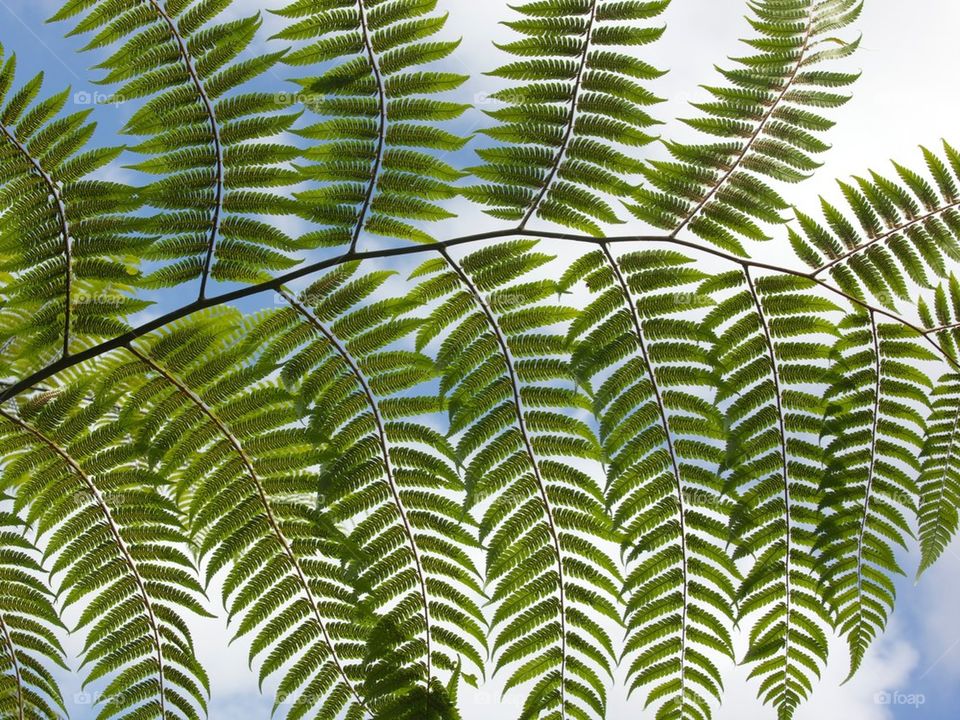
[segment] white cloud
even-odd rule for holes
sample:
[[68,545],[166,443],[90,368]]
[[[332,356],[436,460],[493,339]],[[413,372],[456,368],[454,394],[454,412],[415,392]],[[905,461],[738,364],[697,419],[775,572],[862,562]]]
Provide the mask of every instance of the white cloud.
[[916,587],[908,590],[916,595],[912,600],[903,592],[900,600],[909,602],[920,628],[919,638],[923,649],[923,660],[917,669],[916,681],[929,680],[948,687],[960,686],[960,626],[958,622],[957,599],[960,595],[960,540],[955,540],[938,563],[922,577]]

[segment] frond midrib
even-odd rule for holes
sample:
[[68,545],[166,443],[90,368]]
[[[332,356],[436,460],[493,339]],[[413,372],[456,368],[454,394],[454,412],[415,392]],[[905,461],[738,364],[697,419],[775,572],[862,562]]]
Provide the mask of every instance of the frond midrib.
[[43,167],[39,161],[5,124],[0,123],[0,131],[4,136],[16,149],[42,180],[48,189],[52,197],[56,208],[59,226],[59,232],[62,238],[62,252],[65,260],[64,285],[65,291],[63,339],[61,354],[61,359],[66,359],[70,354],[71,318],[72,307],[73,255],[71,232],[61,187]]
[[0,634],[14,673],[16,688],[17,720],[25,720],[25,711],[26,707],[24,695],[24,686],[22,673],[16,647],[11,636],[8,626],[4,617],[4,613],[0,612]]
[[349,262],[400,257],[438,251],[458,246],[509,237],[523,237],[560,240],[595,245],[602,243],[660,243],[682,247],[707,254],[744,267],[754,268],[811,280],[830,292],[846,299],[858,307],[873,311],[909,328],[920,336],[927,335],[927,342],[959,373],[960,363],[949,355],[923,328],[906,318],[849,293],[805,271],[772,263],[748,259],[685,239],[659,235],[611,235],[600,238],[589,235],[551,231],[518,231],[514,227],[498,230],[455,237],[448,240],[365,251],[347,252],[303,266],[265,281],[192,302],[146,322],[125,334],[89,347],[51,364],[7,386],[0,394],[0,403],[5,402],[70,367],[123,347],[140,337],[200,311],[224,305],[266,292],[274,292],[288,283]]
[[298,582],[311,609],[313,617],[319,628],[325,644],[339,674],[363,711],[369,716],[373,716],[348,675],[325,622],[319,611],[318,603],[301,564],[284,533],[275,514],[269,498],[251,459],[239,440],[226,424],[220,419],[209,405],[184,383],[153,359],[130,344],[126,346],[129,352],[168,381],[198,409],[215,426],[239,457],[253,484],[267,521],[283,552],[294,571]]
[[414,564],[420,591],[425,627],[424,632],[426,651],[426,668],[425,682],[428,695],[433,673],[432,639],[430,601],[420,550],[415,538],[405,505],[400,495],[396,482],[394,466],[389,450],[389,443],[381,411],[375,395],[365,375],[352,355],[332,331],[291,294],[280,288],[279,293],[288,303],[299,314],[328,341],[345,364],[361,388],[373,416],[377,431],[377,438],[380,452],[384,462],[385,476],[384,480],[398,513]]
[[792,578],[793,530],[791,502],[789,463],[787,453],[787,436],[785,412],[783,405],[783,390],[773,337],[765,312],[749,267],[744,267],[744,273],[752,300],[755,306],[769,355],[779,433],[780,454],[783,473],[783,490],[785,531],[784,536],[785,545],[784,552],[784,604],[785,612],[782,681],[784,695],[790,695],[790,654],[791,648],[793,583]]
[[378,58],[373,46],[368,25],[367,9],[365,4],[366,0],[357,0],[362,39],[376,85],[378,122],[375,158],[365,192],[365,196],[358,216],[349,248],[349,252],[355,251],[373,200],[384,157],[386,141],[387,117],[386,89]]
[[528,457],[543,507],[551,542],[557,563],[558,581],[558,610],[560,625],[560,683],[561,720],[567,720],[566,681],[568,651],[567,644],[567,601],[565,583],[566,575],[563,566],[563,555],[556,523],[536,453],[533,447],[523,408],[520,389],[520,382],[508,344],[492,310],[475,284],[465,270],[456,262],[445,248],[441,248],[440,252],[446,262],[467,289],[481,310],[499,348],[509,380],[513,399],[512,405],[524,446],[524,452]]
[[681,618],[680,687],[681,702],[685,703],[687,697],[686,682],[686,665],[688,634],[687,622],[689,609],[689,554],[687,530],[686,505],[681,474],[677,458],[677,454],[660,386],[657,380],[649,355],[646,338],[628,282],[606,243],[602,243],[601,247],[620,288],[629,313],[643,362],[650,380],[657,408],[659,422],[663,430],[669,456],[677,494],[682,567],[683,599],[683,606]]
[[221,218],[223,213],[225,172],[224,167],[224,154],[222,145],[220,128],[212,102],[200,78],[184,39],[173,19],[157,0],[147,0],[168,29],[172,38],[176,45],[184,67],[203,107],[209,123],[215,159],[214,178],[214,204],[211,217],[211,227],[203,267],[198,298],[203,301],[211,272],[220,230]]
[[670,238],[675,238],[702,212],[706,209],[712,199],[722,190],[746,159],[748,155],[763,133],[771,119],[790,91],[803,64],[806,54],[810,51],[815,15],[818,3],[810,0],[808,14],[804,32],[802,48],[790,73],[785,82],[781,91],[773,101],[752,134],[746,141],[743,148],[734,159],[729,169],[715,182],[706,195],[670,234]]
[[161,717],[166,717],[167,696],[163,644],[159,624],[144,580],[118,527],[108,504],[93,480],[76,460],[43,432],[4,410],[0,408],[0,415],[43,444],[60,457],[73,474],[80,478],[82,485],[90,495],[102,515],[108,530],[124,563],[128,568],[135,583],[148,623],[158,665],[158,694]]
[[853,257],[868,250],[878,244],[888,240],[892,237],[924,223],[952,210],[960,208],[960,199],[958,199],[887,230],[883,233],[847,251],[840,256],[829,261],[812,271],[809,276],[814,278],[836,266],[847,261]]
[[577,107],[583,88],[583,79],[586,69],[592,41],[592,34],[596,19],[599,0],[591,0],[590,13],[584,35],[584,46],[573,82],[573,91],[561,144],[541,188],[537,194],[518,226],[518,230],[524,230],[529,222],[536,214],[540,206],[546,197],[559,171],[573,138],[577,115]]

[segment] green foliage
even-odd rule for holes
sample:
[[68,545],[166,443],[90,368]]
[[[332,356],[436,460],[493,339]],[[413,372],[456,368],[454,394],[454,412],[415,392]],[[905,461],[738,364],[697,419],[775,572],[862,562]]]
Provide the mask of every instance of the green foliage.
[[[921,458],[922,468],[918,481],[920,495],[919,518],[922,555],[921,572],[931,567],[945,550],[960,527],[957,501],[960,497],[960,481],[955,460],[958,425],[956,412],[960,405],[958,378],[954,372],[939,379],[931,400],[932,410],[927,422]],[[938,286],[935,293],[933,310],[921,297],[919,312],[928,337],[936,337],[936,343],[952,361],[951,366],[956,369],[958,323],[960,319],[960,285],[952,274],[947,284]]]
[[138,281],[140,257],[148,243],[133,233],[136,224],[129,215],[140,205],[130,187],[89,177],[119,156],[121,148],[83,149],[96,129],[88,111],[62,115],[70,90],[38,100],[44,75],[40,74],[19,87],[15,78],[16,56],[8,57],[0,70],[0,270],[4,280],[0,295],[0,343],[5,349],[0,365],[0,373],[13,376],[37,369],[74,350],[120,334],[129,329],[124,317],[149,305],[129,292]]
[[932,382],[916,365],[935,360],[935,356],[917,343],[913,333],[900,325],[879,322],[875,312],[864,312],[849,316],[840,325],[842,336],[832,350],[836,356],[824,430],[830,441],[827,450],[824,505],[832,511],[820,532],[828,546],[822,554],[830,566],[825,573],[839,630],[848,638],[851,649],[851,674],[859,668],[869,645],[885,626],[896,595],[891,575],[902,574],[892,543],[907,549],[906,538],[911,535],[909,517],[916,514],[917,480]]
[[841,106],[850,98],[837,92],[854,82],[857,75],[822,69],[817,66],[850,55],[858,48],[859,41],[843,41],[834,34],[858,18],[862,7],[860,0],[762,0],[750,4],[752,15],[748,18],[756,36],[745,41],[753,54],[738,58],[736,68],[720,70],[725,84],[706,88],[713,98],[710,102],[694,104],[702,115],[685,121],[690,127],[718,141],[707,144],[665,143],[673,160],[649,162],[644,174],[649,184],[635,192],[636,204],[628,206],[636,217],[675,236],[686,228],[700,239],[745,256],[742,240],[760,241],[769,237],[759,223],[779,223],[786,204],[770,182],[795,183],[807,178],[819,165],[814,157],[829,148],[818,136],[835,124],[820,113]]
[[462,492],[462,483],[455,469],[456,453],[445,437],[426,422],[441,407],[425,383],[435,375],[432,359],[414,351],[390,348],[418,327],[418,320],[397,318],[402,302],[374,298],[391,273],[382,272],[356,276],[357,264],[347,264],[316,280],[297,297],[282,289],[288,308],[268,315],[254,333],[264,339],[258,363],[281,369],[281,378],[309,415],[309,437],[324,443],[323,466],[314,486],[331,521],[351,529],[350,539],[360,553],[352,572],[367,610],[377,618],[366,644],[365,664],[366,694],[384,717],[401,717],[401,708],[432,704],[445,695],[433,672],[450,676],[461,671],[461,658],[482,672],[486,650],[485,618],[476,601],[483,595],[481,578],[470,555],[478,546],[474,530],[462,523],[462,509],[453,498]]
[[122,0],[69,0],[51,19],[77,21],[71,35],[91,34],[86,50],[111,48],[111,54],[96,67],[106,73],[100,82],[116,86],[115,97],[123,101],[145,99],[123,128],[123,133],[139,139],[129,150],[147,157],[130,167],[160,178],[138,189],[145,203],[161,211],[142,222],[143,232],[162,235],[140,257],[164,264],[142,280],[147,288],[169,287],[200,278],[200,297],[204,295],[209,276],[222,281],[256,282],[297,263],[290,253],[300,245],[262,217],[291,214],[296,208],[289,198],[272,190],[294,184],[300,175],[282,164],[300,155],[298,150],[276,140],[277,135],[289,129],[299,114],[289,109],[282,94],[237,91],[271,68],[283,57],[283,51],[244,59],[236,59],[248,47],[262,22],[258,16],[213,22],[230,4],[229,0],[145,0],[132,6]]
[[665,29],[649,24],[668,7],[669,1],[576,0],[560,3],[533,1],[513,8],[522,18],[505,23],[522,38],[500,47],[516,59],[489,74],[515,83],[488,96],[505,106],[487,113],[499,123],[484,132],[499,144],[476,152],[485,163],[472,172],[486,183],[467,188],[466,196],[491,208],[487,212],[494,217],[518,222],[521,228],[535,217],[596,235],[602,235],[601,224],[618,223],[618,213],[607,200],[607,196],[629,197],[632,187],[627,178],[640,172],[643,166],[621,148],[639,148],[655,140],[648,131],[656,123],[645,108],[662,101],[642,84],[664,73],[635,57],[636,49],[658,39]]
[[327,0],[318,3],[298,0],[276,12],[291,23],[275,37],[293,41],[306,41],[285,58],[286,63],[296,67],[326,65],[321,74],[297,79],[307,108],[322,120],[298,129],[297,134],[315,142],[303,155],[313,163],[301,169],[303,177],[319,185],[295,196],[309,208],[310,217],[324,227],[308,236],[319,246],[347,245],[354,250],[361,233],[425,243],[433,239],[417,224],[454,216],[437,202],[457,195],[451,183],[464,175],[437,156],[461,149],[468,141],[439,127],[440,123],[458,118],[469,107],[433,97],[459,87],[468,77],[453,73],[419,69],[448,57],[460,42],[434,39],[442,30],[447,16],[432,15],[437,1],[399,0]]
[[[234,637],[251,634],[250,661],[260,658],[260,681],[282,671],[277,701],[298,699],[288,717],[301,717],[315,708],[329,718],[346,711],[348,717],[361,717],[365,706],[357,691],[358,677],[352,660],[356,638],[350,624],[354,614],[351,589],[339,562],[344,549],[314,500],[317,450],[301,427],[290,426],[300,417],[291,395],[269,376],[269,368],[250,362],[242,319],[235,313],[211,312],[174,325],[152,339],[148,347],[131,346],[123,373],[147,373],[150,381],[130,396],[124,413],[143,416],[136,443],[171,484],[185,515],[189,536],[196,542],[208,581],[224,567],[223,601],[230,617],[240,619]],[[299,658],[299,650],[308,645],[315,651]]]
[[423,348],[440,339],[436,360],[441,374],[440,391],[449,412],[449,423],[465,478],[467,506],[480,512],[479,536],[486,549],[486,583],[490,585],[493,673],[508,670],[504,693],[517,686],[534,683],[524,705],[524,717],[604,717],[607,698],[603,676],[613,677],[614,642],[596,616],[620,623],[615,601],[619,593],[619,569],[595,542],[613,537],[601,490],[594,479],[577,467],[579,461],[598,460],[601,451],[590,427],[570,412],[590,407],[562,359],[568,343],[550,328],[576,315],[573,309],[544,303],[557,289],[552,281],[521,281],[552,258],[534,250],[534,242],[515,241],[484,248],[456,261],[444,250],[442,262],[427,261],[413,273],[422,280],[410,297],[417,304],[438,303],[417,333],[417,346]]
[[[206,614],[198,598],[202,593],[193,561],[182,545],[183,529],[176,505],[159,491],[161,476],[144,464],[125,423],[119,421],[115,408],[120,397],[141,379],[116,377],[111,385],[95,386],[97,375],[111,372],[109,360],[72,386],[68,392],[43,394],[20,404],[15,413],[4,410],[1,415],[4,449],[4,487],[16,490],[14,512],[26,511],[25,520],[44,540],[44,554],[56,579],[59,610],[76,606],[83,609],[75,628],[86,632],[83,656],[87,683],[107,677],[99,719],[135,716],[190,719],[204,716],[209,686],[205,672],[195,657],[190,630],[179,615],[185,611],[200,615]],[[83,401],[92,390],[95,401]]]
[[796,213],[802,234],[792,229],[789,236],[797,254],[814,269],[814,276],[827,272],[839,288],[858,298],[876,298],[884,307],[895,308],[897,301],[911,299],[911,287],[930,288],[934,281],[948,276],[951,263],[960,259],[960,196],[957,189],[960,172],[960,155],[948,144],[944,143],[944,158],[924,148],[923,153],[931,180],[895,162],[896,181],[871,172],[869,179],[857,177],[854,183],[838,183],[853,216],[851,220],[824,199],[821,204],[827,228],[804,213]]
[[[55,15],[87,38],[105,82],[134,107],[123,132],[138,139],[130,149],[95,144],[91,112],[63,113],[69,91],[43,96],[40,76],[23,84],[10,57],[0,69],[0,712],[22,720],[66,717],[58,683],[68,664],[62,637],[79,631],[84,682],[102,690],[98,717],[185,720],[206,715],[210,686],[190,636],[213,588],[261,686],[275,687],[274,713],[290,719],[459,720],[462,694],[489,682],[517,701],[521,720],[601,720],[621,690],[661,720],[708,720],[723,698],[726,670],[741,661],[780,720],[793,718],[827,663],[831,634],[848,642],[852,675],[888,622],[916,527],[924,571],[943,553],[960,529],[960,220],[960,158],[952,147],[923,152],[926,169],[840,182],[845,208],[822,199],[819,218],[789,207],[785,187],[810,176],[855,76],[847,67],[858,0],[760,0],[749,4],[750,55],[736,59],[687,125],[716,142],[657,141],[650,112],[660,71],[640,58],[666,32],[667,0],[534,0],[513,8],[482,143],[479,166],[461,170],[466,106],[446,99],[468,79],[449,70],[460,43],[446,38],[435,0],[296,0],[274,10],[279,31],[264,40],[260,16],[242,17],[227,0],[66,0]],[[436,243],[429,224],[450,218],[461,194],[500,223]],[[198,280],[198,297],[132,327],[150,292]],[[751,260],[751,244],[773,235],[808,268]],[[135,187],[105,180],[129,151]],[[294,92],[280,91],[264,73],[292,67]],[[608,231],[630,215],[641,223],[619,238]],[[748,642],[737,658],[735,630]]]
[[818,502],[825,460],[817,435],[824,411],[817,385],[823,384],[828,347],[824,342],[836,329],[823,315],[838,309],[831,301],[812,295],[810,280],[787,276],[754,277],[749,267],[709,279],[704,288],[722,296],[704,323],[719,335],[714,358],[721,374],[718,397],[729,429],[722,479],[739,501],[729,520],[736,546],[735,559],[750,557],[753,563],[737,590],[738,621],[753,619],[745,661],[752,666],[751,677],[761,677],[760,698],[776,707],[779,717],[790,717],[812,689],[811,676],[817,676],[828,652],[827,632],[831,623],[816,565]]
[[731,611],[738,573],[726,551],[726,528],[717,512],[730,508],[716,474],[722,462],[723,417],[697,393],[717,382],[708,352],[715,338],[681,313],[711,305],[710,297],[697,293],[697,283],[707,276],[690,266],[691,259],[672,251],[635,252],[615,257],[606,245],[580,258],[563,277],[564,286],[581,279],[596,297],[570,326],[570,339],[584,335],[573,354],[573,366],[587,388],[600,380],[592,395],[607,467],[606,504],[621,535],[622,554],[628,571],[624,588],[627,637],[623,654],[631,659],[628,671],[631,691],[648,686],[648,704],[657,703],[657,718],[704,718],[710,715],[709,699],[721,697],[722,679],[711,654],[733,657]]
[[50,668],[56,666],[66,669],[65,653],[55,632],[62,625],[49,590],[39,577],[43,569],[39,561],[37,548],[24,536],[24,525],[20,517],[4,511],[0,516],[0,534],[3,544],[0,554],[0,575],[3,581],[0,587],[0,643],[2,650],[0,685],[0,707],[5,715],[30,720],[57,720],[65,715],[66,707]]

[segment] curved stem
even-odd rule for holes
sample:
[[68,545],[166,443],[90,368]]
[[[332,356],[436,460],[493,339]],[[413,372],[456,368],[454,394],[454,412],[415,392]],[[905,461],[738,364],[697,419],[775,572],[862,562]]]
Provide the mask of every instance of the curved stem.
[[930,328],[923,331],[924,335],[938,334],[944,332],[960,328],[960,322],[955,322]]
[[518,226],[518,230],[524,230],[529,221],[533,218],[547,194],[558,173],[572,140],[577,114],[577,108],[583,87],[583,77],[586,71],[588,56],[591,45],[593,29],[596,21],[598,0],[592,0],[590,9],[590,13],[584,35],[584,47],[579,60],[579,65],[574,80],[573,92],[566,122],[566,128],[554,161],[540,190]]
[[25,710],[26,706],[23,689],[23,679],[20,664],[9,628],[4,618],[3,614],[0,614],[0,634],[2,634],[3,642],[8,654],[14,673],[16,685],[16,697],[17,711],[16,720],[25,720]]
[[710,202],[726,185],[746,159],[748,154],[759,139],[790,90],[803,64],[805,56],[810,49],[814,19],[814,12],[817,5],[813,0],[809,0],[810,4],[807,23],[804,32],[803,43],[795,64],[785,82],[784,86],[778,96],[774,99],[740,152],[733,160],[727,171],[714,183],[705,196],[674,230],[670,236],[675,237],[681,232],[707,207]]
[[360,19],[362,39],[377,87],[378,117],[378,126],[375,159],[371,169],[371,176],[368,182],[364,199],[351,240],[349,248],[350,253],[355,252],[357,245],[371,206],[383,160],[387,120],[386,93],[383,77],[373,46],[368,25],[367,9],[365,5],[365,0],[357,0]]
[[869,314],[871,329],[871,338],[875,361],[875,373],[873,416],[870,446],[870,460],[865,491],[864,507],[857,542],[857,603],[858,625],[861,629],[864,621],[863,604],[863,585],[864,581],[863,572],[865,561],[864,555],[866,534],[872,502],[876,471],[877,455],[877,443],[879,431],[881,396],[882,368],[881,350],[878,326],[875,314],[871,310]]
[[375,395],[359,365],[344,345],[329,328],[320,321],[309,309],[284,288],[277,291],[294,310],[298,313],[325,338],[348,367],[363,391],[376,425],[378,443],[384,463],[385,479],[387,486],[398,512],[414,563],[420,589],[425,627],[426,663],[427,661],[426,686],[428,696],[433,672],[432,663],[432,643],[431,620],[429,606],[429,596],[426,585],[426,577],[417,543],[397,484],[384,421]]
[[609,245],[604,243],[601,247],[622,292],[629,311],[644,365],[647,369],[658,411],[659,420],[663,430],[667,448],[671,461],[678,501],[683,587],[683,607],[681,620],[680,686],[681,703],[686,701],[686,679],[687,633],[689,586],[689,553],[687,531],[686,506],[682,477],[677,458],[677,454],[664,399],[651,362],[646,338],[632,293],[627,280],[610,250]]
[[[215,296],[202,298],[144,323],[124,334],[87,348],[51,364],[27,377],[7,386],[0,394],[0,404],[66,369],[124,346],[139,337],[199,311],[237,301],[267,292],[275,292],[281,287],[291,282],[348,262],[391,258],[418,254],[491,240],[513,237],[552,239],[596,246],[605,243],[659,243],[685,248],[719,258],[746,268],[755,268],[807,279],[858,306],[894,320],[922,336],[926,336],[927,330],[889,311],[847,293],[807,272],[784,266],[751,260],[691,241],[666,236],[632,235],[599,237],[566,232],[506,229],[461,236],[439,242],[408,245],[361,252],[347,252],[311,263],[263,282],[247,286]],[[960,363],[949,356],[935,340],[927,336],[928,343],[959,373]]]
[[62,250],[65,261],[65,311],[62,350],[61,355],[63,359],[69,357],[69,350],[71,329],[72,297],[72,242],[65,204],[60,186],[32,155],[26,146],[18,140],[13,132],[6,125],[0,124],[0,131],[17,150],[42,180],[47,187],[54,201],[58,218],[60,233],[62,237]]
[[814,277],[849,259],[853,256],[889,239],[893,236],[903,232],[915,226],[926,222],[950,210],[960,207],[960,201],[956,201],[896,226],[862,244],[855,247],[838,257],[819,267],[810,274]]
[[517,425],[528,457],[544,510],[548,530],[555,554],[557,562],[561,643],[560,693],[561,697],[561,720],[566,720],[567,716],[566,688],[567,636],[566,624],[567,620],[565,578],[562,550],[551,504],[533,445],[530,433],[524,413],[519,380],[511,351],[494,313],[480,291],[470,277],[451,256],[446,247],[442,247],[439,252],[472,296],[484,315],[501,352],[511,388]]
[[0,409],[0,415],[19,428],[39,441],[60,457],[75,475],[80,478],[95,505],[102,515],[106,526],[116,545],[122,561],[126,564],[137,587],[148,623],[158,665],[158,692],[160,708],[160,717],[165,718],[167,714],[165,667],[161,634],[159,626],[145,582],[140,573],[129,549],[121,534],[108,503],[97,487],[94,481],[71,455],[43,433],[19,418]]
[[750,294],[753,300],[769,355],[773,388],[780,438],[780,450],[783,479],[784,516],[786,529],[784,559],[785,569],[784,576],[785,606],[783,684],[785,694],[788,690],[789,682],[792,623],[792,516],[789,466],[787,452],[787,431],[782,396],[782,383],[772,333],[749,267],[745,267],[744,272]]
[[214,184],[214,206],[212,211],[211,226],[203,267],[198,298],[202,301],[205,296],[220,228],[224,196],[224,156],[219,125],[212,102],[201,80],[185,41],[173,19],[166,10],[157,0],[146,0],[154,9],[162,21],[166,24],[177,47],[186,71],[208,118],[215,155]]
[[230,429],[196,393],[148,355],[140,351],[131,344],[125,347],[129,352],[176,387],[178,391],[194,404],[197,408],[218,430],[237,454],[250,478],[265,514],[266,519],[294,572],[321,632],[324,642],[339,673],[360,707],[370,716],[369,711],[353,685],[342,664],[325,622],[320,614],[317,602],[301,564],[284,533],[274,512],[268,495],[255,468],[252,460],[238,439]]

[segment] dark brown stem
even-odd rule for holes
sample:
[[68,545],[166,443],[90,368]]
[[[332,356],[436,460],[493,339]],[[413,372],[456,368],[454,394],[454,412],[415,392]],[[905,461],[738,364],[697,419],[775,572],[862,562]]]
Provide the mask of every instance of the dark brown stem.
[[[424,253],[485,241],[513,237],[523,237],[559,240],[591,245],[607,243],[661,243],[685,248],[719,258],[746,268],[760,269],[807,279],[858,306],[889,318],[924,336],[927,330],[897,315],[849,294],[804,271],[768,263],[749,260],[718,249],[682,239],[665,236],[629,235],[601,238],[567,232],[522,230],[510,228],[462,236],[433,243],[415,244],[361,252],[347,252],[306,265],[266,281],[195,301],[140,325],[124,334],[85,349],[53,363],[29,376],[10,385],[0,394],[0,404],[66,369],[124,346],[139,337],[199,311],[237,301],[266,292],[275,292],[281,287],[293,281],[348,262],[391,258]],[[931,338],[927,337],[928,342],[956,370],[960,373],[960,364],[952,358]]]
[[960,328],[960,322],[938,326],[933,328],[926,329],[922,333],[926,335],[936,334]]

